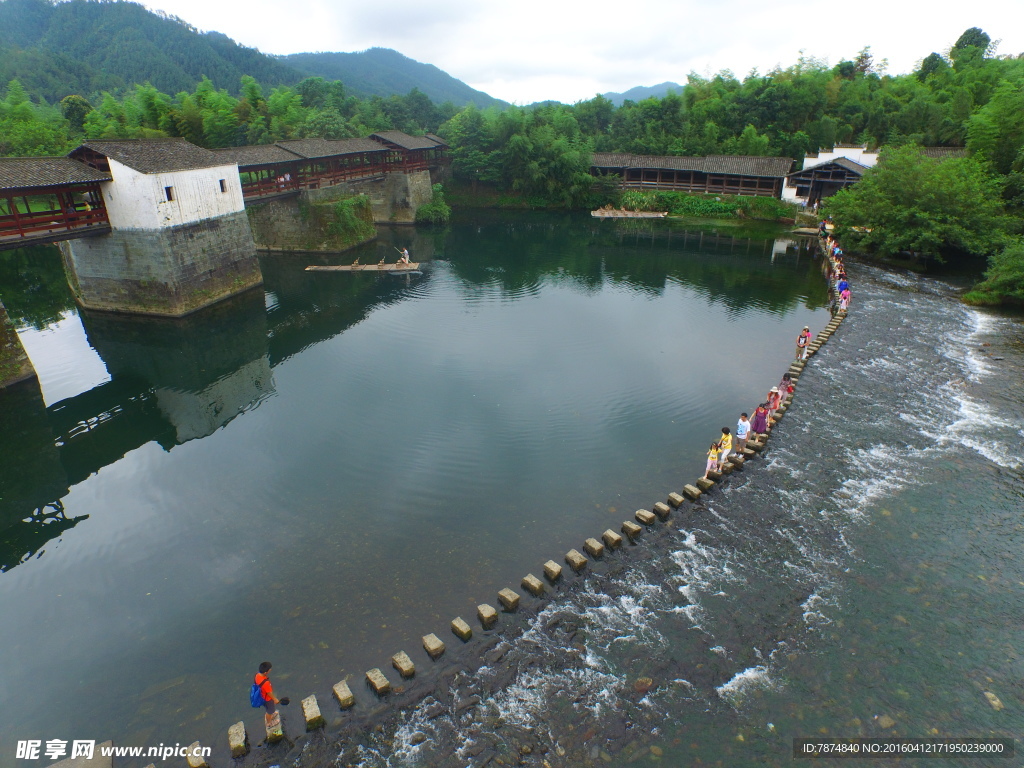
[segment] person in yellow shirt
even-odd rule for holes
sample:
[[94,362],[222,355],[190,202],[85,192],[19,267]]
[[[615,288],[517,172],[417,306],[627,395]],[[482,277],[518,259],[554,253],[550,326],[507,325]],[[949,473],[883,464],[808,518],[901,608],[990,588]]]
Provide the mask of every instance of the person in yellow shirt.
[[718,471],[721,472],[728,457],[732,449],[732,435],[729,427],[722,427],[722,437],[719,443],[720,449],[718,459]]
[[716,442],[711,444],[707,456],[707,461],[705,473],[703,479],[707,480],[709,472],[716,469],[718,464],[719,448],[719,443]]

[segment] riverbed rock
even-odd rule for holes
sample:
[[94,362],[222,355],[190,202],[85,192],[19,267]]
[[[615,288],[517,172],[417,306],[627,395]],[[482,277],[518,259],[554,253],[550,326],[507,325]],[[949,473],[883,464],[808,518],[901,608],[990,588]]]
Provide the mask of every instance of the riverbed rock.
[[233,758],[241,757],[248,753],[249,749],[248,736],[246,732],[244,721],[240,721],[229,727],[228,732],[228,737],[230,752]]
[[887,729],[891,728],[896,725],[896,721],[891,717],[887,714],[882,714],[877,720],[879,727],[883,729]]
[[603,556],[604,552],[604,546],[601,542],[594,538],[587,538],[584,543],[584,548],[591,557],[596,558]]
[[640,509],[635,512],[635,517],[637,521],[645,525],[650,525],[654,523],[656,519],[656,516],[648,510]]
[[390,682],[378,667],[366,672],[366,679],[371,686],[378,695],[384,695],[390,692],[391,688]]
[[333,693],[339,704],[342,709],[348,709],[355,705],[355,699],[349,687],[347,681],[342,680],[333,686]]
[[315,694],[306,698],[301,701],[301,706],[306,725],[306,731],[315,730],[324,726],[325,722],[324,718],[321,713]]
[[985,690],[984,695],[986,699],[990,705],[994,710],[998,711],[1002,710],[1004,706],[1000,699],[993,693]]
[[553,582],[558,580],[562,574],[562,566],[552,560],[548,560],[544,565],[544,571],[546,578]]
[[699,489],[704,492],[708,491],[714,487],[714,482],[709,479],[703,478],[698,478],[695,482]]
[[686,484],[683,488],[684,494],[692,500],[696,500],[700,496],[702,492],[695,486],[691,484]]
[[545,586],[542,581],[532,574],[528,574],[521,582],[521,586],[533,595],[539,597],[545,592]]
[[498,594],[498,600],[506,611],[510,612],[515,611],[518,607],[521,599],[519,594],[508,588],[503,588]]
[[415,666],[411,659],[406,652],[400,651],[391,657],[392,665],[400,674],[404,678],[412,678],[415,674]]
[[653,510],[659,518],[664,520],[669,516],[671,509],[665,502],[658,502],[653,505]]
[[567,563],[572,567],[574,571],[579,572],[585,568],[588,561],[581,553],[574,549],[568,552],[565,557]]
[[640,534],[642,530],[641,526],[631,521],[624,521],[621,530],[631,541],[635,541]]
[[477,617],[484,629],[488,629],[496,623],[498,616],[496,609],[488,604],[480,604],[477,608]]
[[472,635],[472,630],[468,623],[460,617],[458,617],[451,622],[451,628],[454,634],[462,640],[467,641],[471,639]]
[[615,549],[620,547],[623,542],[622,536],[616,532],[608,528],[602,535],[602,538],[606,546],[610,549]]

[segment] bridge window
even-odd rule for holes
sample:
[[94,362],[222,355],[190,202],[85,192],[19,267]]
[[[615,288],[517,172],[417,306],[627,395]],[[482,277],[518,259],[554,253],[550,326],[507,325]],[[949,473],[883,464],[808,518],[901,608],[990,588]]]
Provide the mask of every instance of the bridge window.
[[220,191],[223,193],[227,193],[227,189],[226,180],[224,179],[220,179],[219,182]]
[[174,200],[174,186],[168,186],[164,188],[166,201],[170,202]]

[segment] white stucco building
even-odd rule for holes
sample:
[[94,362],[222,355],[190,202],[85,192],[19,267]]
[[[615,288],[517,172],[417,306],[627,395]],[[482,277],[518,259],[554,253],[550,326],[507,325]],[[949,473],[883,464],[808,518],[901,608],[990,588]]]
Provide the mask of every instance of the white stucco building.
[[158,229],[183,225],[240,212],[245,209],[237,164],[225,162],[224,157],[179,138],[130,140],[90,141],[73,151],[69,156],[110,174],[113,180],[100,184],[111,227],[115,230]]

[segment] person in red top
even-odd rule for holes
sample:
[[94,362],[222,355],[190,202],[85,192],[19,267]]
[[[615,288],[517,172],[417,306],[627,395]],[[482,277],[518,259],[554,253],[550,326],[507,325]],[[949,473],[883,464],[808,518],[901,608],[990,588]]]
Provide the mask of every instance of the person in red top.
[[265,717],[268,727],[271,726],[277,717],[276,704],[288,705],[289,701],[287,697],[280,699],[276,698],[273,693],[273,687],[267,674],[273,666],[270,662],[265,661],[260,664],[258,673],[254,676],[254,684],[258,685],[265,702],[264,705],[266,712]]

